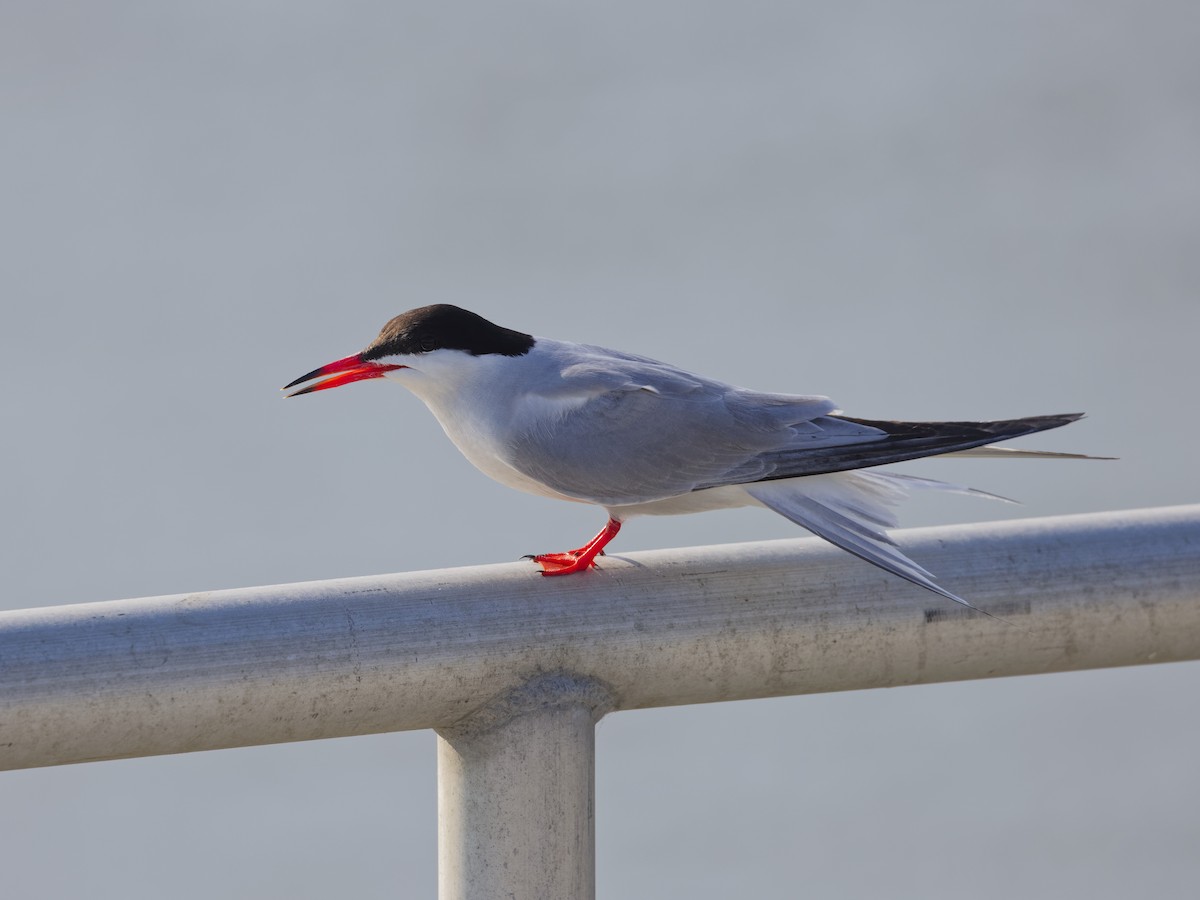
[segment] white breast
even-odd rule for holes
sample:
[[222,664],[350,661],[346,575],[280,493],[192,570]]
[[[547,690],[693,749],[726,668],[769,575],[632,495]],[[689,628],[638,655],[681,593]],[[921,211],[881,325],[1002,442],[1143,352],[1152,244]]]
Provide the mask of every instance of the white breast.
[[566,500],[578,500],[556,491],[516,470],[509,461],[514,433],[526,430],[530,423],[583,400],[564,397],[549,398],[533,389],[540,385],[554,386],[556,373],[553,361],[537,355],[535,351],[523,357],[483,356],[471,357],[456,351],[437,351],[423,356],[419,368],[403,369],[389,376],[407,387],[426,404],[452,442],[477,469],[502,484],[531,494]]

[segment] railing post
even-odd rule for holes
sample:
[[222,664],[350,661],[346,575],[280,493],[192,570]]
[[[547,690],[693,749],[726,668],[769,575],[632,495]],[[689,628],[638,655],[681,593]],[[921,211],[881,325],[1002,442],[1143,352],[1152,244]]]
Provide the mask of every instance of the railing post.
[[544,900],[593,900],[595,893],[594,786],[594,724],[613,705],[609,692],[597,681],[563,674],[537,676],[517,689],[489,703],[451,728],[438,729],[439,900]]

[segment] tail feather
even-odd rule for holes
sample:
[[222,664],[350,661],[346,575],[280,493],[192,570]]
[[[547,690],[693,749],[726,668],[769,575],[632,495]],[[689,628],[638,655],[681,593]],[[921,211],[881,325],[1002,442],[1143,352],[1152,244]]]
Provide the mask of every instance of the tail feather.
[[1004,498],[960,486],[893,473],[855,471],[811,476],[787,481],[761,482],[744,486],[747,493],[768,508],[852,554],[914,584],[992,618],[998,618],[935,583],[932,574],[906,556],[889,536],[878,528],[895,526],[896,520],[891,508],[907,494],[907,488],[933,489],[972,494],[1003,500]]
[[1041,451],[991,446],[984,446],[970,449],[949,452],[941,455],[949,457],[996,458],[1029,458],[1062,459],[1112,460],[1116,457],[1094,456],[1085,454],[1050,451]]

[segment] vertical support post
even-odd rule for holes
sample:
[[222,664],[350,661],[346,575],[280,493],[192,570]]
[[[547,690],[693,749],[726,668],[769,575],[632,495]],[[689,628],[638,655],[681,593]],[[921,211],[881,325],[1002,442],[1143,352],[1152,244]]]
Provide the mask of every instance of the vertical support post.
[[594,724],[612,706],[609,692],[594,681],[567,675],[540,676],[489,704],[452,728],[438,730],[439,900],[543,900],[593,900],[595,892],[594,787]]

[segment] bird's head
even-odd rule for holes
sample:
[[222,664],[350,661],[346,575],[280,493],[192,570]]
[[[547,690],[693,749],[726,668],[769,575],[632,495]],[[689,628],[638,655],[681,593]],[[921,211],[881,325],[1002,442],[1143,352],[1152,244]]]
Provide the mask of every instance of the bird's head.
[[438,371],[462,365],[468,358],[487,355],[522,356],[535,344],[532,336],[496,325],[476,314],[448,304],[438,304],[408,311],[390,320],[371,344],[361,352],[332,362],[311,371],[285,386],[284,391],[315,379],[321,379],[286,396],[291,397],[337,387],[357,381],[385,377],[405,380],[412,373],[437,376]]

